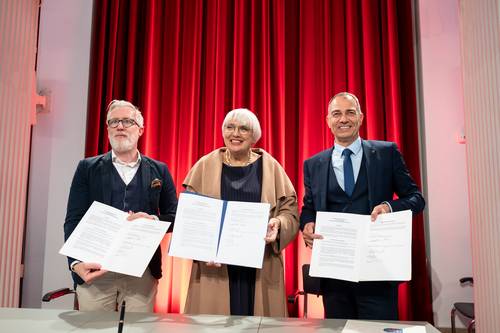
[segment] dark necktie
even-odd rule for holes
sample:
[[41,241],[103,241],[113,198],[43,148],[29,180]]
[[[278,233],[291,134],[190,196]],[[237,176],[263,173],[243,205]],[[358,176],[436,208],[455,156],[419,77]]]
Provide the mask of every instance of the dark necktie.
[[353,152],[349,149],[344,149],[342,153],[342,154],[344,158],[343,162],[344,178],[344,189],[345,193],[349,196],[351,196],[354,189],[355,184],[354,177],[352,162],[350,156]]

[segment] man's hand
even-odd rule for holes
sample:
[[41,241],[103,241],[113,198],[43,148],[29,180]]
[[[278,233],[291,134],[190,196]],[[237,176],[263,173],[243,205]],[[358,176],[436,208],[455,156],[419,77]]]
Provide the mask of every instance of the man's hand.
[[82,262],[73,266],[73,271],[81,277],[84,281],[86,283],[90,285],[96,279],[107,273],[107,271],[101,269],[101,265],[96,263],[88,263]]
[[320,239],[324,238],[320,235],[314,233],[315,226],[315,222],[309,222],[304,226],[303,233],[303,238],[305,242],[306,247],[313,247],[313,240],[316,239]]
[[372,212],[371,215],[371,221],[373,222],[376,220],[378,215],[381,214],[390,213],[391,211],[390,207],[385,203],[383,203],[374,207]]
[[215,261],[209,261],[211,262],[207,262],[205,263],[207,267],[213,267],[220,268],[221,266],[221,264],[219,263],[213,262]]
[[271,218],[268,223],[266,236],[265,239],[266,244],[272,243],[272,242],[276,241],[277,237],[280,227],[281,221],[277,218]]
[[140,218],[144,218],[153,220],[157,220],[157,217],[154,216],[143,212],[139,212],[135,213],[131,211],[129,211],[129,215],[127,218],[128,221],[131,221]]

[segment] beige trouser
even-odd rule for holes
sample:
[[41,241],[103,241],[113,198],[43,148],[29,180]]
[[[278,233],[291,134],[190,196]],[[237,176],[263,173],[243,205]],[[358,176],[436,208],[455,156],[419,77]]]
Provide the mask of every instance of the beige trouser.
[[145,272],[141,278],[125,275],[117,273],[109,272],[97,279],[90,285],[86,284],[78,285],[76,290],[80,311],[97,311],[101,310],[108,311],[115,311],[124,299],[126,303],[126,311],[139,312],[153,312],[153,308],[157,289],[158,281],[153,277],[147,268]]

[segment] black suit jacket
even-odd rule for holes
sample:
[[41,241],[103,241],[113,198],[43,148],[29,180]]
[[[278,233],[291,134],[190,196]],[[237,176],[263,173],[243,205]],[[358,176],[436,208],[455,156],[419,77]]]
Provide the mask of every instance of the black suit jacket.
[[[93,202],[98,201],[105,204],[111,205],[112,178],[111,174],[113,168],[111,152],[101,155],[84,159],[79,162],[71,185],[64,228],[65,241],[69,237]],[[174,221],[177,204],[176,190],[173,181],[166,164],[141,155],[142,181],[141,207],[143,212],[159,216],[161,220]],[[161,278],[161,252],[158,248],[149,265],[152,275],[156,278]],[[76,274],[71,273],[75,283],[82,284],[83,280]],[[154,179],[161,180],[161,186],[151,186]],[[68,257],[69,266],[75,259]]]
[[[367,169],[369,203],[371,211],[377,205],[385,201],[390,204],[394,212],[408,209],[412,210],[414,214],[422,211],[425,206],[425,201],[417,186],[413,180],[395,143],[382,141],[362,140],[362,147]],[[304,205],[302,209],[300,220],[302,230],[306,223],[316,221],[316,211],[326,211],[327,203],[328,170],[331,166],[332,147],[315,155],[304,162],[304,180],[305,188]],[[398,199],[393,200],[393,193],[398,195]]]

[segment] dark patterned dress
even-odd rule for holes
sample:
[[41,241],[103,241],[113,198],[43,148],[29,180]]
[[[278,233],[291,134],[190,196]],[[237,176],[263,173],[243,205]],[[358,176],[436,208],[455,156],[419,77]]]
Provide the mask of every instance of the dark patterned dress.
[[[221,196],[222,200],[252,202],[261,202],[262,180],[262,158],[258,158],[255,162],[243,167],[234,167],[223,164],[221,182]],[[236,315],[251,316],[254,312],[254,304],[255,286],[256,270],[255,268],[227,265],[229,280],[230,302],[230,311],[231,315]]]

